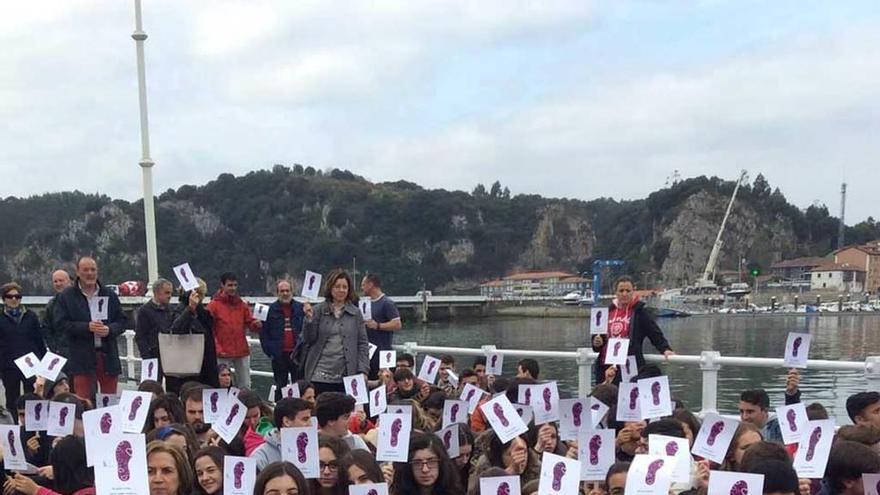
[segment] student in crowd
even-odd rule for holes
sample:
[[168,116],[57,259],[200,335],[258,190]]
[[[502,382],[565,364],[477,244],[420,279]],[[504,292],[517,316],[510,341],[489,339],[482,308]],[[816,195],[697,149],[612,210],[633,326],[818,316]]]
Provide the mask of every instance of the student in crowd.
[[[382,290],[380,277],[375,273],[368,273],[361,282],[362,293],[371,301],[371,319],[364,322],[369,342],[377,346],[377,351],[392,350],[393,332],[401,330],[402,324],[399,312],[395,304]],[[376,380],[378,376],[379,364],[379,352],[375,352],[370,362],[369,380]]]
[[459,456],[453,459],[454,464],[458,470],[459,478],[462,485],[466,484],[469,480],[471,467],[472,454],[474,450],[474,436],[467,424],[461,422],[458,427],[459,437]]
[[393,495],[421,494],[426,495],[450,495],[462,493],[464,490],[459,479],[457,470],[447,454],[440,439],[433,434],[413,432],[410,438],[408,463],[395,463],[393,480],[390,492]]
[[839,440],[832,446],[827,466],[821,495],[864,495],[862,475],[866,473],[880,473],[880,454],[869,447],[860,443],[843,440]]
[[541,460],[538,453],[529,448],[527,439],[523,436],[514,437],[510,442],[503,444],[494,432],[488,432],[484,438],[486,443],[479,458],[471,470],[468,485],[468,491],[478,485],[483,472],[491,467],[498,467],[504,469],[508,475],[520,476],[521,486],[539,477]]
[[449,370],[455,373],[455,359],[449,354],[440,356],[440,366],[438,376],[438,382],[437,387],[446,394],[450,395],[455,392],[457,385],[452,383],[450,380]]
[[759,430],[753,423],[741,422],[738,426],[731,441],[723,463],[720,469],[724,471],[740,471],[742,461],[744,454],[749,447],[762,441],[763,439]]
[[617,462],[610,467],[605,479],[605,484],[609,495],[624,495],[626,487],[626,480],[630,466],[630,462]]
[[[741,395],[739,404],[740,420],[746,422],[754,424],[759,430],[765,440],[782,442],[782,435],[777,418],[770,416],[770,398],[764,389],[744,390]],[[788,375],[785,396],[785,404],[790,405],[800,402],[799,381],[799,372],[795,369],[791,369]]]
[[326,392],[318,395],[315,408],[315,414],[318,421],[319,433],[341,439],[347,443],[351,449],[358,449],[369,450],[365,442],[360,436],[352,434],[348,428],[350,417],[355,407],[355,398],[336,392]]
[[351,452],[349,446],[339,438],[319,433],[318,441],[319,445],[319,457],[320,475],[316,480],[312,480],[312,493],[316,495],[344,495],[348,493],[347,486],[349,485],[347,473],[340,473],[340,460]]
[[357,297],[352,284],[351,276],[343,270],[337,268],[327,275],[323,295],[326,300],[306,312],[304,338],[310,349],[306,358],[304,378],[311,381],[315,385],[317,394],[327,391],[344,392],[344,387],[342,381],[342,377],[358,374],[367,375],[369,371],[368,342],[362,313],[357,305]]
[[[170,305],[173,291],[173,283],[161,277],[152,283],[153,297],[136,310],[135,327],[135,339],[141,359],[160,358],[158,337],[161,332],[165,332],[170,327],[173,320],[172,309]],[[158,376],[160,381],[162,377],[160,359],[160,370]]]
[[[172,323],[164,331],[173,334],[199,334],[204,335],[204,346],[201,369],[197,375],[180,375],[166,376],[166,382],[169,392],[178,393],[185,382],[194,380],[211,388],[220,388],[219,377],[216,338],[214,331],[215,321],[211,311],[203,303],[207,293],[207,286],[203,279],[197,278],[199,285],[196,289],[184,292],[179,296],[177,305],[172,314]],[[224,311],[226,307],[220,303],[219,309],[215,310],[222,315],[228,315]],[[227,363],[226,370],[230,371]]]
[[28,495],[95,495],[95,487],[94,470],[86,466],[86,457],[85,444],[82,438],[71,435],[59,438],[52,451],[50,457],[52,472],[52,489],[39,486],[31,477],[20,474],[7,478],[4,488],[4,494],[7,489],[13,489],[17,493]]
[[[643,342],[647,338],[661,354],[667,357],[674,355],[670,345],[663,334],[654,317],[643,302],[634,293],[634,284],[631,278],[627,276],[621,276],[615,282],[615,298],[609,306],[608,325],[608,335],[595,335],[592,341],[593,350],[600,353],[598,362],[603,364],[608,338],[629,338],[628,354],[636,357],[637,366],[640,370],[645,364],[643,352]],[[596,383],[603,382],[608,365],[598,365],[594,367]]]
[[196,452],[200,449],[200,445],[191,427],[184,424],[176,423],[166,426],[160,427],[151,431],[145,438],[148,443],[155,440],[159,440],[178,447],[182,450],[185,455],[188,462],[193,458]]
[[287,280],[279,280],[276,284],[276,291],[277,299],[269,305],[266,321],[260,334],[260,341],[263,352],[270,358],[276,388],[274,400],[281,400],[281,390],[286,386],[296,380],[297,371],[293,356],[297,341],[301,338],[304,315],[304,304],[293,300],[293,290],[291,282]]
[[301,398],[286,398],[276,402],[273,413],[273,423],[275,428],[264,436],[265,442],[254,450],[251,455],[256,461],[257,470],[260,471],[270,464],[282,460],[280,428],[293,427],[307,427],[311,425],[311,404]]
[[14,361],[20,357],[32,352],[41,360],[46,351],[40,320],[37,314],[29,310],[21,304],[23,294],[21,286],[13,282],[0,286],[0,297],[2,297],[2,313],[0,313],[0,342],[2,342],[2,380],[5,391],[6,400],[5,404],[10,408],[15,406],[17,398],[22,392],[22,385],[26,393],[34,389],[35,377],[25,378],[23,374]]
[[[94,258],[86,256],[79,259],[76,265],[77,277],[73,286],[69,287],[59,294],[54,309],[54,327],[60,332],[68,336],[69,355],[67,364],[69,372],[73,376],[74,390],[81,397],[93,400],[96,392],[95,387],[99,384],[101,393],[110,394],[117,393],[118,377],[121,372],[121,365],[118,352],[118,338],[125,331],[128,322],[116,294],[100,284],[98,277],[98,266]],[[91,299],[107,297],[107,319],[93,322],[89,303]]]
[[[238,294],[238,283],[237,278],[233,273],[228,272],[221,274],[220,281],[221,287],[206,307],[213,319],[213,334],[216,346],[218,361],[236,369],[236,387],[241,388],[251,388],[250,371],[250,350],[246,338],[247,330],[259,332],[262,327],[262,322],[253,317],[250,307]],[[189,306],[201,303],[201,297],[194,301],[189,301]]]
[[353,450],[346,455],[341,459],[339,468],[340,476],[347,477],[348,485],[356,485],[385,482],[390,483],[393,478],[393,468],[386,470],[390,477],[386,477],[382,468],[377,462],[373,454],[367,451],[359,450]]
[[181,396],[183,402],[186,419],[186,423],[192,428],[199,441],[200,445],[206,445],[208,441],[210,426],[204,422],[204,415],[203,392],[206,388],[201,385],[197,385],[188,388]]
[[880,428],[880,393],[876,392],[860,392],[849,397],[846,402],[846,409],[849,417],[854,424],[859,425],[869,425]]
[[195,455],[193,464],[195,479],[194,495],[219,495],[223,493],[223,484],[224,480],[223,473],[225,452],[222,448],[215,446],[209,446],[201,448]]
[[516,378],[529,378],[535,380],[539,380],[539,364],[535,359],[527,358],[519,361],[517,365],[517,369]]
[[763,493],[769,495],[796,495],[803,494],[800,489],[799,481],[796,473],[791,464],[790,460],[785,460],[769,459],[755,465],[747,472],[764,475],[764,480]]
[[192,489],[193,481],[193,472],[184,452],[180,447],[163,441],[152,441],[147,446],[147,461],[150,495],[189,495]]
[[157,428],[170,425],[174,423],[186,423],[186,417],[183,405],[178,397],[173,394],[164,394],[151,401],[144,430],[145,434]]
[[150,392],[152,395],[152,399],[155,399],[165,394],[165,391],[162,385],[158,381],[152,380],[144,380],[138,385],[137,390],[140,392]]
[[306,380],[300,380],[296,383],[300,392],[300,398],[310,403],[314,409],[316,401],[316,393],[314,385],[310,382]]
[[309,485],[300,471],[292,464],[288,462],[278,462],[269,465],[260,473],[256,479],[254,495],[289,495],[293,494],[302,495],[314,495],[309,489]]
[[230,367],[224,363],[218,363],[217,368],[217,378],[218,388],[224,388],[228,389],[233,386],[234,377]]
[[487,361],[486,356],[476,356],[474,360],[472,368],[478,379],[478,383],[481,388],[487,388],[488,386],[486,371],[486,363]]

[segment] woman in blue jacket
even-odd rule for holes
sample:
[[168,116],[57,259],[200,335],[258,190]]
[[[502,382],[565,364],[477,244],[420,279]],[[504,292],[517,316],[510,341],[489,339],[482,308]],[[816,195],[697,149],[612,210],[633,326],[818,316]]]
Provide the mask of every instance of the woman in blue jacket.
[[36,313],[30,311],[21,304],[22,296],[22,287],[16,283],[12,282],[0,286],[0,293],[3,303],[3,310],[0,316],[0,359],[2,359],[2,380],[5,390],[7,407],[15,407],[16,402],[21,393],[22,383],[25,387],[25,392],[33,392],[35,377],[26,379],[14,362],[17,358],[32,352],[41,360],[46,351],[46,346],[43,338],[40,320]]

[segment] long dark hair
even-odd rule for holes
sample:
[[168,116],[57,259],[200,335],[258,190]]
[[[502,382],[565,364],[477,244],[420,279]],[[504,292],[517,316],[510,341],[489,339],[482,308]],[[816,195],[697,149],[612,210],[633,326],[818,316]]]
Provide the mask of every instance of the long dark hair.
[[81,489],[94,486],[94,469],[86,466],[86,453],[84,439],[70,435],[64,437],[55,445],[50,454],[50,462],[53,468],[54,478],[54,489],[64,495],[71,494]]
[[384,482],[384,476],[379,465],[374,457],[370,452],[360,449],[355,449],[341,459],[339,469],[340,477],[344,476],[349,482],[345,484],[355,484],[349,477],[348,471],[351,466],[356,466],[363,470],[371,482],[376,483]]
[[338,268],[331,271],[326,277],[324,283],[324,289],[323,296],[327,305],[331,304],[333,300],[332,291],[334,285],[339,279],[344,278],[348,284],[348,292],[345,299],[345,302],[357,305],[359,299],[353,284],[353,280],[350,274],[346,271],[340,268]]
[[[331,450],[336,458],[337,465],[341,464],[341,460],[352,452],[349,446],[343,439],[319,433],[318,438],[319,449],[324,448]],[[343,477],[341,469],[337,469],[337,479],[336,483],[331,490],[335,495],[344,495],[348,493],[347,488],[349,484],[347,474]],[[313,492],[319,493],[321,489],[319,478],[311,480]]]
[[290,476],[296,484],[300,495],[309,495],[311,492],[307,483],[303,475],[297,467],[289,462],[283,461],[279,461],[270,464],[264,468],[256,478],[254,493],[256,495],[263,495],[268,482],[273,479],[285,476]]
[[439,471],[437,480],[431,490],[434,495],[456,495],[463,493],[457,470],[449,458],[441,440],[436,435],[417,432],[413,432],[410,439],[409,450],[409,463],[395,463],[394,469],[395,473],[391,493],[395,495],[407,495],[417,493],[421,491],[414,478],[412,460],[416,451],[430,449],[439,459]]
[[148,412],[147,419],[144,429],[144,433],[148,433],[155,429],[154,414],[157,409],[164,409],[168,415],[171,423],[185,423],[186,419],[184,407],[180,399],[174,394],[165,393],[151,401]]
[[[194,456],[192,460],[192,466],[194,475],[193,490],[193,495],[207,495],[198,480],[198,476],[196,473],[196,461],[203,457],[209,457],[219,469],[221,473],[221,483],[223,482],[224,456],[225,458],[226,453],[223,449],[217,446],[207,446],[200,449]],[[223,488],[221,484],[219,494],[222,493]]]

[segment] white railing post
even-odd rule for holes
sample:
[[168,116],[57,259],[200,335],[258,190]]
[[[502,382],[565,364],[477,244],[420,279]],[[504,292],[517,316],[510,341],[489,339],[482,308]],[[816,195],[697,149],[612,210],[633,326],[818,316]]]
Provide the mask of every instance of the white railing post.
[[865,361],[865,377],[867,381],[867,391],[880,391],[880,356],[868,356]]
[[720,352],[714,351],[704,351],[701,353],[700,368],[702,372],[702,403],[701,412],[705,414],[709,412],[717,413],[718,371],[721,365],[717,362],[720,357]]
[[591,377],[593,366],[595,361],[596,355],[590,348],[577,348],[577,354],[576,361],[578,368],[578,398],[586,398],[591,393]]
[[135,338],[134,332],[126,332],[124,333],[126,340],[126,351],[127,355],[126,357],[128,376],[129,379],[135,379],[135,373],[134,350],[134,336]]
[[414,360],[417,356],[417,352],[416,349],[418,345],[418,343],[414,342],[405,342],[403,345],[403,352],[412,355]]

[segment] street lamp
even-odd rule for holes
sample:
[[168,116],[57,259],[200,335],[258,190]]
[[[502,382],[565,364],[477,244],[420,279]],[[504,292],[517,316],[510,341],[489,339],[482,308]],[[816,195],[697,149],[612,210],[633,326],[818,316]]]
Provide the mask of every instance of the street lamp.
[[150,156],[145,70],[144,53],[144,42],[147,38],[147,34],[142,29],[141,0],[135,0],[135,12],[136,28],[131,36],[136,42],[140,119],[140,127],[142,155],[139,165],[142,170],[143,193],[145,224],[145,231],[147,253],[148,283],[155,281],[158,277],[156,233],[154,203],[152,181],[152,168],[154,164]]

